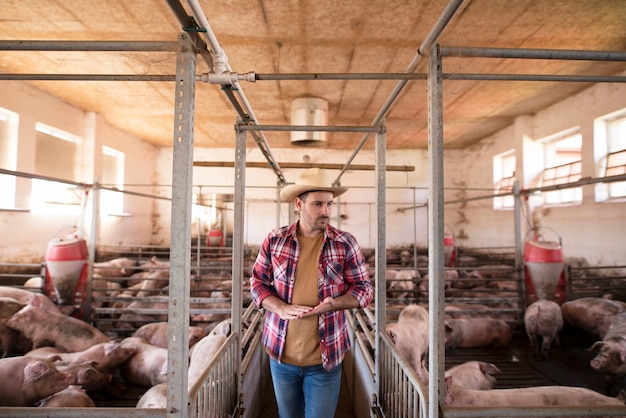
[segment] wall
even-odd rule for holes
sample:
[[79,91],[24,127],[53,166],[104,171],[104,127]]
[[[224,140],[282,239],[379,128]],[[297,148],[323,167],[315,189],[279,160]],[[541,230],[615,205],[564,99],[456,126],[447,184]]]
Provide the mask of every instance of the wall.
[[[154,170],[158,149],[110,125],[100,116],[91,112],[85,112],[49,95],[26,83],[3,81],[0,107],[19,113],[19,140],[16,172],[34,173],[35,161],[35,123],[41,122],[83,138],[81,149],[80,177],[76,181],[90,185],[101,176],[101,146],[106,145],[125,153],[125,179],[128,184],[152,185]],[[68,227],[81,224],[79,217],[75,215],[36,213],[29,212],[30,178],[17,178],[16,210],[0,210],[0,262],[38,263],[43,261],[48,242],[59,233],[63,234]],[[124,211],[133,216],[125,217],[104,216],[100,220],[99,244],[114,245],[122,243],[150,243],[155,217],[150,199],[126,195]],[[126,189],[154,195],[154,188],[150,186],[132,187]],[[88,238],[91,207],[85,209],[86,219],[85,237]]]
[[[411,243],[416,240],[426,246],[427,238],[425,209],[400,212],[396,209],[414,205],[414,196],[417,203],[425,203],[427,196],[427,156],[424,150],[392,150],[387,153],[387,165],[407,165],[416,167],[412,172],[387,172],[387,241],[389,246]],[[247,168],[246,173],[244,241],[249,246],[258,246],[270,229],[289,223],[289,204],[283,203],[277,209],[277,179],[273,171],[269,168]],[[374,179],[374,171],[357,171],[347,170],[341,178],[341,185],[351,188],[337,200],[342,215],[341,228],[353,233],[364,248],[374,248],[376,240],[374,228],[376,223]],[[234,168],[194,167],[193,174],[194,193],[233,193]],[[314,148],[297,149],[273,149],[272,153],[278,162],[302,162],[303,156],[308,154],[311,162],[345,164],[353,151],[333,151],[331,156],[326,150]],[[234,161],[234,149],[195,149],[193,161]],[[159,184],[171,184],[172,150],[162,150],[157,166],[161,168],[157,175]],[[249,141],[246,162],[267,162],[259,149]],[[375,165],[374,151],[364,150],[357,155],[352,163]],[[283,169],[287,182],[295,181],[300,169]],[[168,202],[158,202],[159,210],[164,219],[171,216]],[[169,230],[163,228],[155,239],[160,242],[169,240]],[[328,170],[332,180],[339,176],[339,170]],[[228,211],[229,222],[232,227],[232,211]],[[336,217],[333,224],[337,225]]]
[[[464,196],[469,197],[490,194],[489,189],[493,187],[493,156],[515,148],[517,164],[516,177],[522,188],[536,188],[538,168],[542,162],[541,147],[537,140],[570,128],[579,127],[583,137],[582,156],[582,177],[598,177],[596,158],[594,154],[594,119],[622,109],[626,108],[626,87],[622,84],[597,84],[536,114],[518,117],[513,125],[486,138],[476,145],[461,151],[445,151],[445,187],[468,187],[467,191],[447,190],[446,201]],[[557,239],[557,234],[562,238],[564,255],[571,261],[575,258],[582,263],[593,265],[623,265],[623,233],[626,229],[626,202],[596,203],[594,196],[594,185],[583,186],[583,201],[580,205],[548,208],[537,205],[532,196],[528,202],[528,209],[523,213],[522,228],[523,237],[531,227],[547,227],[556,230],[556,234],[547,229],[542,230],[546,239]],[[462,237],[461,244],[471,247],[514,246],[514,211],[493,211],[491,199],[471,201],[465,204],[452,204],[445,206],[446,219]]]

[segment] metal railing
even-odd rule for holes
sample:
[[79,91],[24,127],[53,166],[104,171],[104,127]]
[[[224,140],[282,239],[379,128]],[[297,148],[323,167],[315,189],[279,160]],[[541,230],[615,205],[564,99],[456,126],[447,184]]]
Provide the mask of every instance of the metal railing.
[[428,411],[428,387],[422,383],[413,369],[396,349],[394,344],[386,333],[381,333],[379,337],[381,339],[379,360],[380,364],[380,374],[379,401],[385,416],[401,418],[426,418]]
[[238,403],[238,390],[239,380],[237,374],[237,364],[240,351],[238,341],[238,335],[234,333],[230,335],[218,351],[198,381],[188,390],[189,406],[188,416],[205,418],[212,417],[229,417],[236,410]]

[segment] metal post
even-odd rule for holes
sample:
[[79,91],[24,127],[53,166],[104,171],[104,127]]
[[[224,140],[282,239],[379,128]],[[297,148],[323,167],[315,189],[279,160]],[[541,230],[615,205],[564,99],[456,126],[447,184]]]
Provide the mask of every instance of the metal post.
[[438,44],[431,49],[428,71],[428,127],[429,195],[428,215],[429,223],[429,243],[428,248],[429,258],[429,389],[428,416],[432,418],[439,418],[439,406],[444,406],[444,397],[442,391],[445,366],[444,313],[445,302],[444,295],[444,226],[444,206],[443,113],[442,80],[442,64]]
[[[235,163],[235,187],[233,217],[232,280],[231,332],[238,335],[237,340],[238,348],[236,352],[240,352],[242,333],[241,335],[242,301],[242,282],[244,279],[244,270],[243,266],[244,254],[244,245],[243,241],[244,221],[245,188],[246,138],[246,133],[238,129],[236,124]],[[236,371],[238,378],[237,383],[239,390],[243,385],[243,377],[241,373],[241,356],[238,355],[236,361]]]
[[377,225],[375,233],[376,237],[375,260],[375,293],[376,316],[375,335],[375,375],[376,399],[380,399],[381,387],[381,355],[381,334],[385,332],[386,320],[386,282],[385,278],[386,264],[386,167],[386,130],[385,121],[383,120],[381,125],[381,129],[377,135],[376,142],[375,156],[376,160],[376,169],[375,173],[376,177],[375,187],[376,195],[376,211]]
[[[519,182],[515,180],[513,185],[514,207],[514,227],[515,249],[515,264],[517,277],[521,285],[519,289],[520,295],[520,300],[526,301],[526,288],[522,246],[523,246],[521,228],[521,212],[522,196],[520,190]],[[518,307],[518,313],[522,318],[525,308],[525,302]]]
[[99,230],[99,219],[100,213],[99,209],[100,193],[98,179],[95,177],[93,186],[91,189],[91,216],[89,237],[88,248],[89,248],[88,255],[87,284],[83,301],[84,311],[84,319],[91,322],[92,310],[91,306],[92,302],[93,276],[93,265],[95,261],[95,257],[97,242],[97,238]]
[[194,50],[188,36],[183,33],[178,36],[179,47],[177,55],[173,149],[173,165],[172,188],[170,276],[169,289],[167,405],[167,417],[186,417],[188,409],[188,373],[189,349],[188,344],[191,247],[191,209],[193,174],[193,158],[195,82],[196,59]]

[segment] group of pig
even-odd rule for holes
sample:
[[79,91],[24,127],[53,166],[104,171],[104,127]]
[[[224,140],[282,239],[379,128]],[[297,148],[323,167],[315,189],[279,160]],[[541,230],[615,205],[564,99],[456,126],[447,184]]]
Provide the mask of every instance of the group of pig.
[[[113,339],[85,321],[63,314],[55,304],[45,295],[16,287],[0,286],[0,341],[4,354],[0,361],[0,375],[3,379],[0,391],[0,406],[39,407],[95,407],[94,399],[113,399],[120,396],[124,387],[130,384],[146,388],[146,393],[137,407],[164,407],[165,395],[159,397],[157,387],[162,387],[167,382],[167,331],[167,322],[157,322],[144,325],[135,331],[131,337]],[[190,386],[196,383],[230,332],[230,320],[225,320],[209,328],[191,326],[189,330],[190,361],[188,379]]]
[[[167,294],[170,274],[169,262],[153,258],[142,262],[128,258],[120,258],[94,263],[92,288],[93,308],[97,315],[93,320],[104,319],[97,325],[102,329],[108,326],[117,332],[134,331],[145,323],[166,321],[168,306],[168,298]],[[216,302],[191,303],[190,308],[195,312],[201,309],[202,313],[191,313],[190,320],[193,324],[205,327],[231,317],[229,313],[224,313],[225,309],[230,309],[229,299],[232,283],[230,277],[219,274],[207,274],[200,277],[194,276],[190,283],[192,298],[210,298]],[[109,313],[105,314],[99,313],[99,308],[105,308]]]
[[[534,353],[538,358],[546,358],[552,342],[558,339],[563,329],[575,329],[590,333],[602,339],[593,344],[590,350],[598,355],[591,361],[591,367],[614,379],[623,379],[626,374],[626,303],[600,298],[583,298],[567,302],[560,306],[555,302],[540,299],[527,307],[524,317],[524,325]],[[505,389],[493,389],[499,369],[495,364],[477,361],[470,361],[445,371],[446,394],[445,399],[447,406],[470,406],[499,407],[563,405],[569,406],[590,405],[624,405],[623,395],[615,398],[582,387],[558,386]],[[402,309],[396,320],[386,324],[386,332],[399,352],[424,383],[429,379],[427,360],[429,345],[429,313],[426,307],[418,304],[409,304]],[[511,330],[505,321],[476,317],[450,318],[446,314],[445,323],[445,348],[468,347],[507,346],[511,343]],[[450,306],[446,304],[446,313]]]
[[[483,296],[491,298],[498,297],[498,293],[503,297],[510,297],[519,287],[515,268],[509,265],[499,264],[476,266],[476,260],[465,260],[473,257],[463,257],[464,267],[453,268],[449,267],[444,269],[444,290],[447,297],[470,297]],[[428,260],[426,256],[419,256],[416,263],[417,268],[404,266],[392,269],[386,269],[385,273],[387,296],[388,300],[415,300],[428,298]],[[373,278],[373,269],[370,274]]]

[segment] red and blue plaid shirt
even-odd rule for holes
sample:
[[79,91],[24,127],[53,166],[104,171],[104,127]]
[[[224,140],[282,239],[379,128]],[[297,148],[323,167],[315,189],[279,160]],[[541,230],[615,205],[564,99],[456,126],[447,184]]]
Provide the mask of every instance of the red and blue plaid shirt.
[[[352,294],[363,309],[373,300],[373,289],[361,250],[354,236],[331,226],[327,225],[324,235],[324,242],[318,265],[318,300],[322,301],[327,297],[335,298],[344,294]],[[252,297],[257,306],[261,307],[263,300],[270,295],[276,296],[288,303],[291,303],[296,271],[300,250],[296,235],[298,222],[282,227],[271,232],[264,240],[254,265],[250,281]],[[339,310],[320,315],[319,328],[322,362],[324,369],[330,370],[340,364],[351,345],[350,336],[344,310]],[[279,315],[268,311],[266,315],[262,339],[266,350],[272,358],[281,361],[285,343],[288,320],[282,320]]]

